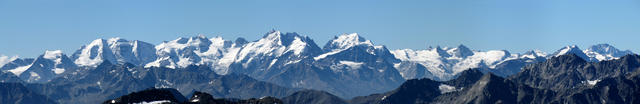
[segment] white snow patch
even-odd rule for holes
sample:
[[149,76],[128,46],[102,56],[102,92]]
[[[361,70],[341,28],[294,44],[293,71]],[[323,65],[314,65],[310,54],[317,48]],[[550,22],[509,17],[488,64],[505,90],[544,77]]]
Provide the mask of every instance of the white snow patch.
[[145,102],[144,101],[139,103],[132,103],[135,104],[160,104],[171,103],[171,101],[167,100],[159,100],[161,101],[157,101]]
[[14,69],[9,70],[9,72],[11,72],[15,74],[16,76],[20,76],[21,74],[22,73],[27,70],[27,69],[31,67],[31,65],[26,65],[28,66],[21,66]]
[[290,48],[286,51],[293,51],[295,55],[299,55],[303,51],[307,44],[300,39],[299,37],[295,37],[295,39],[291,44],[289,47]]
[[297,63],[301,61],[302,60],[293,60],[295,61],[290,61],[284,64],[285,65]]
[[0,67],[4,66],[4,65],[13,61],[17,59],[18,57],[19,56],[14,56],[10,57],[8,56],[0,55]]
[[369,40],[361,40],[362,38],[356,33],[353,33],[349,34],[345,34],[338,36],[336,39],[332,40],[331,39],[331,44],[332,44],[337,47],[334,47],[339,50],[340,49],[345,49],[349,48],[353,46],[360,45],[366,45],[373,46],[372,42]]
[[334,51],[322,54],[315,57],[314,56],[314,60],[319,60],[324,58],[330,55],[336,54],[344,50],[337,50],[335,51]]
[[268,67],[270,67],[274,65],[277,61],[279,59],[276,59],[272,60],[272,61]]
[[361,62],[346,61],[339,61],[340,64],[349,66],[350,68],[355,69],[359,69],[363,63]]
[[43,58],[48,59],[54,60],[61,57],[62,55],[62,51],[60,50],[55,50],[51,51],[47,50],[43,56]]
[[38,73],[34,72],[30,72],[30,76],[29,81],[35,81],[41,79],[41,78]]
[[441,93],[442,94],[451,92],[458,91],[458,89],[457,89],[453,86],[448,85],[444,84],[441,84],[439,87],[439,89]]
[[54,71],[55,74],[60,74],[66,71],[64,70],[66,69],[60,68],[55,68],[51,70]]
[[587,84],[591,85],[595,85],[596,84],[600,81],[602,80],[587,80]]
[[[199,102],[200,99],[194,99],[189,102]],[[196,94],[195,96],[197,96]]]

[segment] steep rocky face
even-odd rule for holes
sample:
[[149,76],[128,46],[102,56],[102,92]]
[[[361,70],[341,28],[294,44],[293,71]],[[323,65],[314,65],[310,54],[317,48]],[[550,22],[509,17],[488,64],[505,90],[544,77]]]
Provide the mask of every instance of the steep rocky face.
[[181,92],[187,92],[195,90],[210,93],[215,97],[226,98],[249,98],[267,96],[276,96],[280,97],[288,95],[294,92],[294,89],[278,86],[270,83],[258,81],[250,77],[243,75],[232,74],[226,75],[218,75],[211,70],[209,66],[192,66],[185,68],[178,69],[156,68],[147,68],[137,67],[131,64],[125,65],[113,65],[108,62],[104,62],[95,69],[79,71],[75,74],[69,74],[57,78],[46,84],[30,84],[27,86],[35,92],[48,96],[57,102],[62,103],[82,103],[101,102],[107,99],[115,98],[128,93],[141,90],[152,87],[157,88],[175,88]]
[[478,70],[474,69],[470,69],[460,73],[457,78],[446,82],[442,82],[436,81],[429,79],[415,79],[409,80],[404,83],[399,87],[391,91],[384,93],[377,94],[373,94],[368,96],[362,96],[353,98],[348,102],[355,104],[396,104],[429,103],[434,102],[438,96],[445,94],[453,93],[469,87],[483,76],[484,74]]
[[50,99],[46,96],[41,95],[31,91],[20,83],[10,83],[0,82],[0,102],[4,103],[5,104],[53,104],[57,103]]
[[0,72],[0,82],[5,83],[24,83],[24,81],[23,81],[18,77],[14,75],[16,74],[9,72]]
[[458,87],[462,88],[463,87],[467,87],[471,85],[481,79],[484,74],[485,76],[485,73],[483,73],[478,69],[471,69],[462,72],[456,75],[456,78],[448,81],[443,82],[449,85]]
[[26,66],[32,64],[35,59],[31,58],[18,58],[10,62],[5,64],[1,67],[0,66],[0,70],[4,71],[7,70],[15,69],[22,66]]
[[564,103],[586,104],[605,103],[640,103],[640,99],[636,96],[640,94],[639,86],[640,87],[640,76],[633,76],[627,77],[619,76],[612,78],[606,78],[602,80],[597,82],[597,84],[593,85],[586,86],[576,90],[570,91],[557,100],[557,102]]
[[359,104],[395,104],[399,103],[406,104],[441,103],[478,103],[482,104],[497,103],[548,103],[553,102],[556,96],[556,93],[550,90],[532,88],[528,86],[516,83],[507,79],[494,75],[490,73],[484,74],[477,69],[472,69],[460,73],[456,79],[445,82],[440,82],[427,79],[420,79],[410,80],[406,82],[400,87],[392,91],[385,93],[359,97],[350,100],[350,103]]
[[387,95],[382,97],[380,103],[402,103],[406,104],[411,103],[424,103],[431,102],[433,99],[441,94],[441,92],[439,88],[442,84],[442,83],[428,79],[420,79],[416,80],[410,80],[404,83],[397,89],[392,91]]
[[[479,103],[483,104],[494,103],[568,103],[572,104],[576,103],[580,104],[589,103],[635,103],[640,101],[632,96],[640,94],[638,81],[640,78],[640,71],[638,67],[640,63],[638,55],[630,55],[624,56],[619,59],[597,62],[588,62],[573,53],[552,58],[542,63],[527,65],[523,71],[507,79],[489,73],[482,75],[482,69],[473,69],[462,72],[458,74],[456,79],[444,82],[421,79],[422,80],[410,80],[406,82],[400,87],[392,91],[384,93],[358,97],[350,100],[349,103],[364,104],[378,103],[383,104],[408,103]],[[403,95],[399,97],[393,95]]]
[[[31,62],[27,65],[22,66],[18,66],[19,65],[25,63],[25,65],[27,60],[16,60],[2,68],[12,68],[14,69],[9,69],[4,72],[10,72],[17,76],[25,82],[32,83],[45,83],[56,77],[72,72],[78,68],[76,64],[64,54],[59,49],[54,51],[47,51]],[[12,66],[14,65],[19,67]]]
[[283,98],[282,99],[285,104],[348,104],[344,100],[327,92],[314,90],[303,90],[292,94]]
[[522,72],[509,78],[517,82],[529,85],[533,87],[538,88],[557,90],[565,90],[574,88],[576,86],[584,84],[592,81],[601,80],[605,78],[612,77],[621,76],[638,69],[640,57],[637,55],[630,55],[624,56],[617,60],[613,60],[597,62],[588,62],[576,55],[571,54],[567,55],[563,55],[550,59],[545,62],[531,65],[524,67]]
[[[305,86],[302,88],[309,88],[327,91],[343,98],[349,98],[357,96],[367,95],[373,93],[379,93],[388,91],[400,85],[404,80],[392,63],[397,61],[385,46],[374,46],[371,42],[356,34],[345,34],[335,38],[334,40],[330,40],[325,46],[324,50],[329,51],[320,55],[313,57],[311,64],[307,64],[320,76],[312,80],[318,80],[328,84],[319,86],[313,83],[305,82],[296,86]],[[379,86],[377,87],[364,87],[366,86]]]

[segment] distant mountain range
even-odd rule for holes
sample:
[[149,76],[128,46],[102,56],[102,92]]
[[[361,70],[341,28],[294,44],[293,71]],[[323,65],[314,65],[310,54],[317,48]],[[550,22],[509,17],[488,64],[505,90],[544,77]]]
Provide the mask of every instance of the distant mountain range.
[[[61,103],[89,103],[98,102],[149,88],[173,88],[184,94],[199,91],[209,94],[217,98],[238,98],[242,99],[257,98],[264,96],[284,97],[291,94],[300,95],[299,99],[315,99],[303,96],[310,94],[323,95],[323,91],[340,99],[350,99],[355,97],[388,92],[411,83],[416,79],[428,78],[431,82],[425,84],[414,83],[418,85],[432,86],[436,82],[434,91],[444,88],[451,92],[461,91],[462,85],[471,85],[472,81],[450,82],[460,78],[469,68],[484,73],[492,73],[487,80],[497,80],[494,78],[506,78],[510,80],[500,82],[511,87],[525,84],[533,89],[544,89],[553,92],[566,87],[577,85],[582,81],[593,83],[606,78],[618,76],[633,71],[632,69],[617,73],[606,72],[611,64],[602,65],[593,63],[603,63],[625,59],[624,55],[635,54],[630,51],[621,51],[608,44],[598,44],[582,50],[576,46],[567,46],[551,54],[535,50],[522,53],[511,53],[505,50],[495,50],[483,51],[473,50],[463,45],[452,48],[439,46],[422,50],[403,49],[390,51],[386,46],[377,45],[356,33],[336,36],[321,48],[311,38],[294,33],[282,33],[278,31],[270,31],[260,39],[251,42],[241,38],[230,41],[218,37],[210,38],[203,36],[181,38],[156,45],[137,40],[128,40],[120,38],[98,39],[82,47],[69,56],[58,50],[48,51],[36,58],[13,58],[5,57],[0,59],[0,83],[19,83],[38,95],[47,96],[49,100]],[[573,78],[576,82],[571,81],[556,86],[536,84],[539,83],[561,83],[553,81],[546,82],[534,76],[557,76],[542,74],[550,71],[530,72],[533,66],[546,67],[537,64],[555,62],[558,57],[573,55],[584,61],[584,65],[574,68],[597,69],[598,74],[579,72],[557,72],[569,75],[584,75]],[[420,102],[447,101],[439,98],[417,101]],[[375,102],[371,100],[337,101],[349,103],[364,101]],[[442,93],[423,96],[441,96]],[[516,76],[527,76],[516,80]],[[621,70],[626,67],[614,67]],[[443,87],[437,83],[446,83]],[[325,99],[337,99],[332,96]],[[631,66],[637,63],[626,63]],[[309,91],[305,93],[296,91]]]
[[[133,102],[128,103],[152,102],[163,101],[175,103],[187,103],[224,102],[237,104],[241,104],[249,102],[258,103],[262,103],[267,102],[272,103],[297,104],[414,104],[437,103],[469,104],[468,103],[480,104],[503,103],[514,104],[529,103],[574,104],[626,103],[639,103],[640,101],[637,96],[640,92],[640,60],[640,56],[636,55],[630,55],[624,56],[620,59],[615,59],[610,61],[594,62],[588,62],[577,55],[573,54],[569,54],[551,58],[546,62],[529,65],[521,72],[508,78],[499,77],[491,73],[483,73],[477,69],[466,70],[458,74],[456,78],[448,81],[436,81],[429,79],[412,79],[405,82],[399,87],[393,90],[383,93],[357,97],[347,100],[342,99],[329,93],[321,91],[303,90],[282,98],[264,97],[257,99],[253,98],[248,100],[219,99],[207,98],[210,100],[194,99],[194,97],[201,96],[211,96],[204,94],[194,94],[190,101],[180,100],[172,100],[177,98],[157,99]],[[163,98],[155,94],[147,94],[133,93],[122,97],[147,98]],[[119,102],[121,97],[115,100],[108,100],[105,102]],[[162,95],[172,95],[174,94],[168,93]]]
[[482,104],[497,103],[516,104],[528,104],[532,103],[541,104],[590,104],[613,103],[640,103],[640,99],[636,96],[640,93],[640,56],[636,55],[627,55],[620,58],[608,61],[594,62],[589,62],[574,54],[569,54],[551,58],[545,62],[529,65],[523,69],[524,71],[507,78],[500,77],[490,73],[483,74],[477,69],[466,70],[460,73],[456,79],[445,81],[436,81],[429,79],[415,79],[409,80],[396,89],[385,93],[359,97],[349,100],[353,104],[403,104],[442,103],[465,104],[469,103]]

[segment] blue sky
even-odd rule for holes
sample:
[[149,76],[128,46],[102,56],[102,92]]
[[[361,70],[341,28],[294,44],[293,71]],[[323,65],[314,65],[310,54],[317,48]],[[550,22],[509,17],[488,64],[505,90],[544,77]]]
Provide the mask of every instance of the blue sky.
[[285,32],[297,32],[311,37],[320,45],[324,45],[328,40],[339,34],[356,32],[380,45],[385,45],[392,49],[410,48],[415,49],[424,49],[429,46],[455,46],[463,44],[475,50],[486,50],[503,49],[518,53],[534,49],[552,52],[564,46],[575,44],[582,48],[599,43],[609,43],[620,49],[630,49],[635,52],[640,52],[637,41],[640,37],[640,1],[634,0],[390,0],[386,1],[370,0],[234,0],[227,1],[209,0],[198,1],[194,0],[69,0],[65,1],[45,0],[0,0],[0,54],[12,56],[35,57],[47,50],[62,50],[68,54],[97,38],[121,37],[131,40],[140,40],[156,44],[181,37],[195,36],[201,34],[211,37],[220,36],[229,40],[242,37],[252,40],[257,39],[270,30],[275,29]]

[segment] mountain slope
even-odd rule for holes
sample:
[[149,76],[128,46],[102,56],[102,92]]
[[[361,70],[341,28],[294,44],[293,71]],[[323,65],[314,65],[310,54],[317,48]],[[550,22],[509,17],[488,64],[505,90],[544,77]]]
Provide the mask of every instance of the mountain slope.
[[[473,68],[480,68],[485,70],[485,72],[494,72],[501,76],[506,76],[517,73],[521,67],[527,64],[544,61],[545,53],[538,51],[533,51],[522,54],[512,54],[505,50],[476,51],[472,51],[464,45],[461,45],[455,48],[443,48],[439,47],[426,49],[427,50],[417,50],[405,49],[392,51],[392,52],[396,58],[403,61],[396,63],[394,67],[400,71],[405,79],[424,78],[429,78],[439,80],[446,80],[453,79],[454,75],[465,70]],[[417,64],[422,66],[415,67],[416,63]]]
[[348,103],[338,97],[326,92],[313,90],[303,90],[294,93],[288,96],[282,98],[282,101],[286,104],[346,104]]
[[7,83],[1,82],[0,85],[0,101],[4,104],[51,104],[55,104],[56,103],[52,100],[46,97],[47,96],[40,95],[30,90],[21,84],[19,83]]
[[587,56],[592,57],[600,61],[610,60],[619,58],[625,55],[631,54],[635,54],[629,50],[622,51],[608,44],[596,44],[598,45],[594,45],[588,48],[583,51]]
[[247,76],[234,74],[224,75],[218,75],[207,66],[190,66],[186,68],[175,69],[159,68],[148,68],[136,67],[132,64],[124,65],[113,65],[108,62],[104,62],[93,69],[79,71],[75,74],[66,74],[65,76],[59,77],[46,84],[29,84],[28,87],[34,91],[50,97],[60,103],[84,103],[101,102],[107,99],[114,98],[132,92],[141,90],[152,87],[157,88],[175,88],[181,92],[188,92],[196,90],[211,93],[214,97],[235,98],[246,98],[268,96],[285,96],[294,92],[295,90],[256,80]]
[[575,86],[582,85],[590,81],[601,80],[605,78],[612,77],[621,76],[636,70],[640,67],[640,56],[636,55],[627,55],[615,60],[596,62],[588,62],[576,55],[571,54],[567,55],[563,55],[553,58],[541,63],[531,65],[523,68],[523,71],[509,78],[517,82],[529,85],[536,88],[540,88],[556,90],[565,90],[574,88]]
[[[13,69],[6,70],[12,73],[19,77],[26,82],[33,83],[44,83],[50,80],[63,74],[71,72],[77,69],[76,64],[59,50],[54,51],[47,51],[42,55],[37,58],[31,63],[29,65],[16,67]],[[9,65],[2,68],[6,68],[15,67],[12,65],[18,65],[28,63],[24,60],[16,60],[11,64],[7,64]]]

